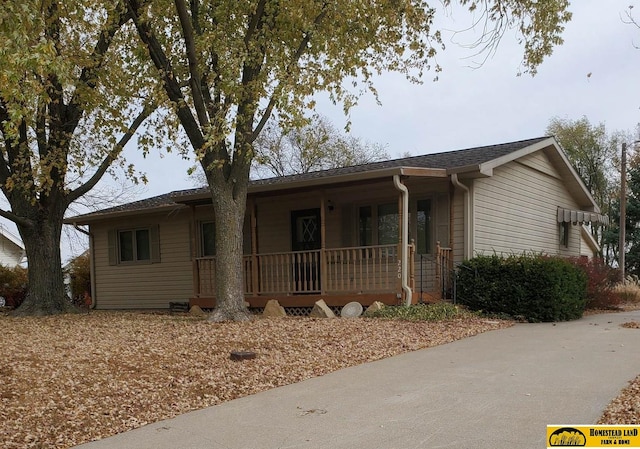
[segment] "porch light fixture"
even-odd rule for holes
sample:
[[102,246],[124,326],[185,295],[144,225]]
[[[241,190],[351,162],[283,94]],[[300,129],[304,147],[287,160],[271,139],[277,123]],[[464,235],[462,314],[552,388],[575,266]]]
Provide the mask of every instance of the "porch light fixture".
[[331,201],[333,200],[328,200],[327,205],[328,211],[332,213],[335,207],[333,202]]

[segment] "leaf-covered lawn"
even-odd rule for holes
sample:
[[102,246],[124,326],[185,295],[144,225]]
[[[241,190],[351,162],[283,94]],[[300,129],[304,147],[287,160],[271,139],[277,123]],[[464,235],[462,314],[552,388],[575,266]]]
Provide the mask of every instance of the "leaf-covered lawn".
[[[262,319],[247,323],[229,323],[215,324],[189,316],[145,313],[93,312],[88,315],[69,315],[40,318],[12,318],[0,315],[0,333],[2,340],[0,355],[0,448],[64,448],[101,438],[184,413],[347,367],[413,350],[434,346],[490,330],[510,326],[511,322],[483,319],[475,317],[433,323],[392,321],[375,319],[316,319],[302,318]],[[256,351],[256,359],[240,362],[230,361],[229,353],[235,350]]]

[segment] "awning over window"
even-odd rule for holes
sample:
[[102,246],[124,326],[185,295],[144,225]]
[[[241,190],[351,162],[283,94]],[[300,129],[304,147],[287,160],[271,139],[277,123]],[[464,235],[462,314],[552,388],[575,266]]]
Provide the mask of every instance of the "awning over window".
[[591,222],[592,223],[598,223],[606,225],[609,225],[609,217],[595,212],[584,211],[561,208],[559,206],[558,211],[557,220],[559,223],[566,222],[575,223],[579,224]]

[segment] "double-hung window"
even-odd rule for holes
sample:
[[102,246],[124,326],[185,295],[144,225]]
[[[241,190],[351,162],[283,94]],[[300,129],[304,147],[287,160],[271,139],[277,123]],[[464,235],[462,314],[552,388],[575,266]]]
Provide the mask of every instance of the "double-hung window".
[[160,250],[157,226],[144,227],[112,230],[108,234],[109,246],[109,261],[110,265],[141,263],[156,263],[160,262]]
[[134,230],[122,230],[118,232],[119,252],[119,262],[148,261],[151,259],[150,240],[150,229],[136,229]]

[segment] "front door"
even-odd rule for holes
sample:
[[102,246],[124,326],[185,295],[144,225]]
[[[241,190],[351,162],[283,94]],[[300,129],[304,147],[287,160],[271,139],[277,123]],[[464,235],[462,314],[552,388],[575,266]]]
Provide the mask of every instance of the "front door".
[[318,250],[322,247],[320,227],[321,227],[320,209],[318,207],[313,209],[298,210],[291,212],[291,221],[292,251],[294,251],[294,261],[293,265],[294,275],[294,293],[315,293],[320,291],[320,254]]

